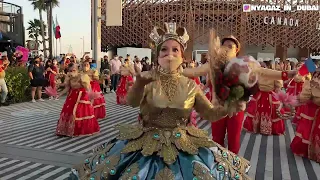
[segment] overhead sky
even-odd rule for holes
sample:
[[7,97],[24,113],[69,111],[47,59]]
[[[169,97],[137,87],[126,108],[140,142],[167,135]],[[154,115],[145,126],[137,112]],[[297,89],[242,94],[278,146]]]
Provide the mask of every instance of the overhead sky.
[[[72,50],[75,54],[79,57],[82,51],[83,42],[81,38],[84,36],[85,44],[85,52],[90,51],[91,47],[91,8],[90,6],[91,0],[60,0],[60,6],[53,9],[53,16],[55,21],[57,15],[58,22],[61,28],[61,47],[62,53],[67,53]],[[23,7],[23,9],[25,30],[28,26],[28,21],[34,19],[34,18],[39,19],[39,12],[34,10],[29,0],[3,0]],[[60,46],[58,40],[58,54],[60,54]],[[43,13],[43,17],[46,23],[46,13]],[[28,33],[26,30],[26,40],[28,40]],[[54,48],[56,46],[54,43]]]

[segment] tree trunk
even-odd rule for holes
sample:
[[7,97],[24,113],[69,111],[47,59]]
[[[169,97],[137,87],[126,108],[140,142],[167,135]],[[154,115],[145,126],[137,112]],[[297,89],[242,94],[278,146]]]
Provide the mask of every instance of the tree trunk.
[[49,44],[49,58],[52,59],[53,57],[53,45],[52,47],[53,43],[52,45],[53,34],[52,21],[52,5],[51,3],[47,5],[47,20],[48,32],[49,42],[48,40]]
[[44,25],[43,21],[44,23],[42,16],[42,12],[43,11],[39,10],[39,16],[41,24],[40,28],[41,30],[42,42],[43,40],[42,44],[43,42],[43,48],[44,58],[47,58],[47,53],[46,42],[44,29]]

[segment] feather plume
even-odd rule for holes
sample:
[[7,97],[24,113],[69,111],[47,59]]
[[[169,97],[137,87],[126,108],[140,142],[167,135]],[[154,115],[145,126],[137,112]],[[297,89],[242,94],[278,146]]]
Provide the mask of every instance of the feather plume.
[[100,98],[101,94],[102,93],[98,92],[89,91],[88,94],[90,100],[92,100]]
[[291,95],[288,94],[283,91],[279,91],[278,93],[273,92],[273,97],[277,100],[284,104],[285,105],[290,105],[294,107],[298,105],[298,103],[297,96]]
[[58,94],[56,90],[54,88],[50,87],[45,87],[45,93],[49,96],[57,96]]

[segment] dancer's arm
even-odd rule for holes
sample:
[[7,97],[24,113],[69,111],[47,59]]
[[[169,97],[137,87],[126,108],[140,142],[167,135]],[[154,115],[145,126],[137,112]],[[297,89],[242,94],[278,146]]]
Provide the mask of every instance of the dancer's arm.
[[62,96],[68,92],[69,92],[70,88],[70,79],[68,75],[65,77],[64,83],[63,83],[65,88],[60,92],[57,98]]
[[147,71],[145,72],[140,72],[136,73],[136,80],[133,85],[130,89],[127,95],[127,104],[133,107],[138,107],[140,104],[143,98],[146,94],[150,86],[146,85],[153,81],[152,75],[152,71]]
[[[195,87],[197,88],[195,98],[195,103],[194,107],[195,109],[203,118],[208,120],[212,122],[217,121],[223,118],[228,115],[227,109],[215,102],[214,102],[215,100],[211,103],[200,89],[199,87]],[[214,104],[216,105],[213,105]]]
[[263,77],[271,80],[284,80],[284,81],[294,77],[296,75],[296,71],[280,71],[264,68],[260,67],[262,68],[255,68],[254,71],[255,72],[261,77]]
[[298,99],[300,103],[304,103],[310,100],[311,100],[312,96],[311,88],[310,83],[310,81],[308,80],[306,80],[303,85],[303,88],[301,93],[299,94]]

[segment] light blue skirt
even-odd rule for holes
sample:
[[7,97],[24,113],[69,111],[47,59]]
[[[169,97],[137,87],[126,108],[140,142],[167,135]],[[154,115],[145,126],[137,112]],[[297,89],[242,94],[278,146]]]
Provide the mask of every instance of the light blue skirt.
[[120,179],[127,180],[152,180],[156,179],[177,180],[196,180],[200,179],[211,180],[224,180],[229,179],[233,180],[250,179],[246,173],[248,172],[249,166],[248,162],[226,150],[222,150],[218,147],[208,148],[200,148],[198,154],[192,155],[185,152],[179,151],[177,159],[174,163],[169,165],[165,163],[161,157],[156,153],[150,156],[143,156],[140,150],[132,153],[122,154],[121,151],[124,148],[128,141],[123,141],[114,139],[110,142],[100,146],[96,150],[96,152],[106,152],[104,153],[97,153],[85,160],[85,162],[72,169],[69,179],[72,180],[84,179],[95,180],[116,180]]

